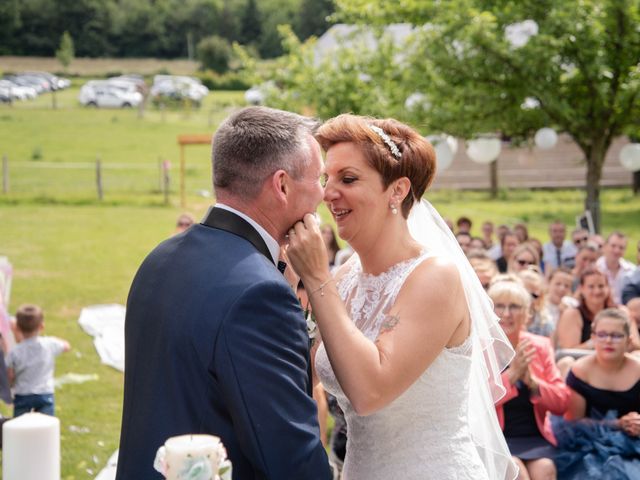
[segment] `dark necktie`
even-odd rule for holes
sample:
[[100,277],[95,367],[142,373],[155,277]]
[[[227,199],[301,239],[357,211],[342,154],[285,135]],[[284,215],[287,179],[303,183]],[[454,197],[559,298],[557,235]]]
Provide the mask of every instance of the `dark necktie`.
[[562,265],[561,249],[560,248],[556,248],[556,255],[557,263],[557,267],[561,267]]
[[287,266],[287,263],[283,261],[278,261],[277,266],[277,268],[283,275],[285,271]]

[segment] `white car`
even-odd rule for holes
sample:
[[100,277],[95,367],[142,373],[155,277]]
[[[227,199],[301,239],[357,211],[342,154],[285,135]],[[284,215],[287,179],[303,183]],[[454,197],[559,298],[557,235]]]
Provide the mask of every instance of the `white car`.
[[37,92],[35,88],[26,86],[22,86],[14,83],[8,80],[0,79],[0,87],[6,90],[12,99],[24,100],[31,99],[35,99],[37,96]]
[[198,103],[209,93],[208,88],[201,83],[199,79],[192,77],[185,76],[155,75],[154,82],[149,94],[153,97],[163,96],[175,99],[180,99],[187,98]]
[[105,108],[122,108],[137,107],[143,100],[143,96],[140,92],[136,91],[134,87],[117,84],[112,83],[108,81],[90,81],[82,87],[79,96],[79,100],[82,105]]

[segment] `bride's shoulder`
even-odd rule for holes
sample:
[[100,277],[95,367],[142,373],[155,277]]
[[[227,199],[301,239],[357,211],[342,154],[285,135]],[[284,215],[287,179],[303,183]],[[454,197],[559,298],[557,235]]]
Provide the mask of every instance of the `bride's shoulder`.
[[450,293],[455,290],[460,281],[459,273],[455,264],[451,261],[442,257],[425,255],[424,257],[409,276],[406,282],[409,286],[414,285],[426,292],[430,291],[439,294],[446,292]]

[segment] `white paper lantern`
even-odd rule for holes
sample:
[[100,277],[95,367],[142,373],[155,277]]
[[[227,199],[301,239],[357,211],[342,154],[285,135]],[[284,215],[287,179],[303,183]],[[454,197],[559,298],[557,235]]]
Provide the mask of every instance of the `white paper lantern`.
[[619,157],[620,162],[624,168],[630,171],[634,172],[640,170],[640,143],[631,143],[626,145],[620,150]]
[[496,160],[500,153],[501,149],[501,141],[497,138],[480,138],[468,141],[466,153],[472,161],[482,164],[487,164]]
[[558,137],[557,133],[551,128],[546,127],[538,130],[535,135],[534,140],[537,147],[544,150],[553,148],[556,145]]
[[264,93],[257,87],[253,87],[245,92],[245,100],[248,104],[253,105],[261,105],[264,103],[265,97]]
[[410,111],[419,110],[428,110],[431,108],[431,104],[427,98],[423,93],[415,92],[409,95],[405,101],[405,108]]
[[447,135],[442,134],[440,135],[431,135],[426,137],[433,146],[435,151],[437,167],[438,171],[443,171],[450,167],[453,160],[454,154],[450,147],[448,140]]

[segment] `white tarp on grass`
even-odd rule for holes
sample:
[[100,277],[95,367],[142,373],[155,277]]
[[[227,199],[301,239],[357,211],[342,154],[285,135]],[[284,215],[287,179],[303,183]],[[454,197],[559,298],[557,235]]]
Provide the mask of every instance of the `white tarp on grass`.
[[[78,321],[83,330],[94,338],[94,345],[103,363],[124,372],[124,331],[125,307],[118,304],[110,305],[96,305],[83,308]],[[116,450],[108,461],[106,466],[98,475],[95,480],[114,480],[116,471],[118,451]]]
[[103,363],[124,372],[124,333],[125,307],[118,304],[113,304],[109,305],[96,305],[83,308],[78,321],[83,330],[94,338],[94,345]]

